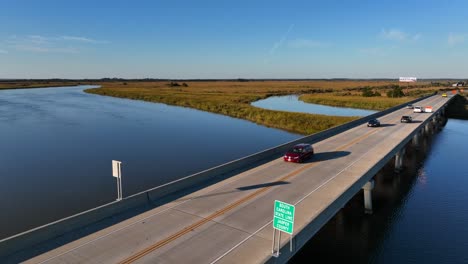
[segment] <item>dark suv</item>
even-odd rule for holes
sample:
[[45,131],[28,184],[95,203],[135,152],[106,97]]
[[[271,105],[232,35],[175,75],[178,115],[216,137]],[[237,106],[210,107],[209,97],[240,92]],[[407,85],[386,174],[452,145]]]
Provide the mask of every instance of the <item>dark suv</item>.
[[402,116],[400,122],[403,123],[411,123],[412,121],[412,117],[410,116]]
[[293,162],[300,163],[309,158],[314,154],[314,150],[311,144],[302,143],[296,145],[286,153],[283,157],[284,161],[288,161]]
[[367,126],[370,127],[379,127],[380,125],[380,121],[377,119],[371,119],[370,121],[369,119]]

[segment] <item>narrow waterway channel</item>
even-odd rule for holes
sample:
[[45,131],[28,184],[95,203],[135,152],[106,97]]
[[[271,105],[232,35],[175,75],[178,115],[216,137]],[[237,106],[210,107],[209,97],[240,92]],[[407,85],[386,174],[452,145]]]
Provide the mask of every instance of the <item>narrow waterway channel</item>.
[[287,95],[285,96],[275,96],[269,97],[265,99],[253,102],[252,105],[259,108],[292,112],[310,113],[334,116],[366,116],[375,113],[376,111],[351,108],[336,107],[316,104],[306,103],[299,100],[299,95]]

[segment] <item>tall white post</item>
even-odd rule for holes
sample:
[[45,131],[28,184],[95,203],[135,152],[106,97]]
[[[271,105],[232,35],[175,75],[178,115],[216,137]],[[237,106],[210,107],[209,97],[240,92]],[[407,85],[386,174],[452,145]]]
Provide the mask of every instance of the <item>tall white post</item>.
[[121,161],[112,160],[113,177],[116,177],[117,183],[117,199],[115,200],[119,201],[122,200],[123,196],[122,187],[121,166]]

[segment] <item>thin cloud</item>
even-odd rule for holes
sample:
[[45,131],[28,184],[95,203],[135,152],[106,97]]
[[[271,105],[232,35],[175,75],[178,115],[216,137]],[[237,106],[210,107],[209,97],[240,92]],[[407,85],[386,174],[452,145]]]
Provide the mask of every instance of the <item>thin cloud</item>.
[[389,29],[391,30],[382,29],[379,35],[381,38],[394,41],[410,41],[408,40],[416,41],[420,39],[421,38],[421,34],[419,33],[415,34],[411,34],[401,31],[397,29]]
[[448,39],[447,41],[449,46],[454,46],[458,44],[460,44],[464,42],[468,35],[468,34],[461,34],[449,33]]
[[6,54],[9,52],[6,50],[0,49],[0,54]]
[[325,45],[324,43],[317,41],[309,39],[295,39],[288,42],[288,45],[293,48],[312,48],[321,47]]
[[273,55],[276,51],[279,48],[283,45],[287,38],[289,34],[292,30],[294,28],[294,24],[291,24],[288,29],[286,33],[283,35],[279,41],[275,42],[270,50],[270,55]]
[[416,41],[420,39],[422,36],[420,33],[418,33],[412,36],[412,40]]
[[19,51],[24,51],[42,53],[78,53],[77,49],[73,47],[45,47],[41,46],[27,45],[19,44],[12,47]]
[[67,41],[74,41],[86,43],[109,43],[106,41],[97,40],[90,38],[78,36],[61,36],[60,38]]
[[8,38],[5,42],[10,48],[18,51],[22,51],[42,53],[77,53],[80,51],[79,47],[87,44],[104,43],[108,43],[105,41],[101,41],[85,37],[71,36],[49,37],[38,35],[19,36],[13,35]]

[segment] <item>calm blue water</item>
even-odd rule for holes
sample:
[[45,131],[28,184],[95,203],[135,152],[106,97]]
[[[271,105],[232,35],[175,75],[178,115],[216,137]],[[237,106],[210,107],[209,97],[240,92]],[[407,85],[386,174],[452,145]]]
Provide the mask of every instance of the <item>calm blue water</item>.
[[69,87],[63,88],[28,89],[0,91],[0,238],[8,236],[114,200],[116,196],[116,182],[112,175],[111,159],[122,160],[122,176],[124,197],[259,151],[296,139],[299,135],[260,126],[250,122],[186,108],[88,94],[83,92],[84,87]]
[[404,204],[391,215],[392,223],[389,227],[371,260],[376,263],[468,263],[468,168],[467,164],[468,158],[468,121],[454,120],[448,120],[447,125],[439,134],[435,136],[426,159],[418,169],[414,185],[405,197]]
[[327,115],[338,116],[366,116],[375,113],[375,111],[350,108],[335,107],[315,104],[306,103],[297,99],[300,97],[297,95],[287,95],[285,96],[274,96],[261,100],[252,103],[253,106],[266,109],[273,110],[278,110],[291,112],[295,112],[310,113]]

